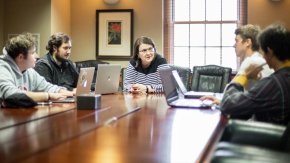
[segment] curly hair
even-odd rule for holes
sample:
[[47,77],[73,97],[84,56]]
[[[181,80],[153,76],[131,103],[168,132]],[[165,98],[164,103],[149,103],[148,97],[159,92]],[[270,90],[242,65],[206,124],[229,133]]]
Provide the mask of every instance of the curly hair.
[[59,33],[56,33],[50,36],[48,43],[46,47],[46,51],[47,49],[51,55],[52,54],[54,50],[54,48],[59,48],[63,43],[67,43],[72,39],[66,34],[61,32],[57,32]]
[[18,35],[14,37],[13,37],[6,42],[5,48],[7,53],[10,57],[14,59],[18,57],[21,54],[23,54],[25,59],[26,57],[27,59],[28,52],[30,49],[35,47],[36,43],[35,44],[35,39],[32,35],[31,33],[25,33]]

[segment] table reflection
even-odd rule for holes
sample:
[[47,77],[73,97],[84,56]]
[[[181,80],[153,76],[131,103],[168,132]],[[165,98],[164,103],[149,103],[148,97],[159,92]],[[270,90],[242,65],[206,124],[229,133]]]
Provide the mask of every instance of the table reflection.
[[180,109],[175,114],[174,119],[172,123],[171,136],[170,158],[170,162],[174,163],[179,162],[193,162],[199,158],[202,150],[204,150],[212,135],[211,133],[216,129],[219,123],[220,119],[220,111],[204,110],[192,110]]
[[[187,162],[197,162],[209,144],[216,137],[212,137],[217,130],[221,117],[219,112],[215,110],[209,110],[170,108],[167,104],[164,96],[151,94],[135,95],[134,94],[120,94],[106,95],[102,96],[101,110],[81,110],[73,109],[35,120],[5,128],[0,130],[0,162],[45,162],[49,159],[49,162],[115,162],[119,163],[136,162],[164,163]],[[37,114],[38,110],[36,108],[31,114],[24,116],[27,120]],[[113,117],[121,117],[112,123],[108,124],[106,122]],[[11,112],[8,117],[16,116],[22,112]],[[127,114],[125,114],[137,108],[141,108],[138,111]],[[59,105],[61,107],[71,108],[65,105]],[[45,106],[43,112],[49,112]],[[7,118],[3,113],[3,118]]]
[[63,103],[64,104],[58,103],[60,104],[45,105],[41,105],[35,106],[37,107],[23,109],[19,108],[12,108],[14,109],[6,108],[1,108],[0,111],[0,129],[7,128],[16,125],[29,122],[35,120],[43,118],[49,116],[68,111],[75,108],[75,104],[71,104]]

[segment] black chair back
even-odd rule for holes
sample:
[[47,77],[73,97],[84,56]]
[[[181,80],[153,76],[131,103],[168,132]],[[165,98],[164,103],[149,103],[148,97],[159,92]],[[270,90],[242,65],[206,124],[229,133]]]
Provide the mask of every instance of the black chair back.
[[224,67],[216,65],[208,65],[204,66],[194,66],[193,69],[192,82],[191,86],[191,90],[196,91],[209,92],[213,92],[222,93],[227,84],[230,80],[232,69],[227,67]]
[[127,68],[125,67],[121,69],[121,78],[120,83],[119,90],[122,91],[124,90],[124,83],[126,76],[126,72]]

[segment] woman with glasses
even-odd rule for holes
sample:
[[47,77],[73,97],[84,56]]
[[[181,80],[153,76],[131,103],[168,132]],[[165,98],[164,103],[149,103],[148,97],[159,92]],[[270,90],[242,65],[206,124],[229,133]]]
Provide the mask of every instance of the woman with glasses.
[[153,40],[147,37],[139,37],[135,42],[133,52],[133,57],[130,61],[126,71],[126,74],[124,84],[124,91],[135,93],[159,93],[163,92],[163,89],[160,76],[158,70],[163,67],[168,67],[166,59],[160,55],[156,53],[156,49]]

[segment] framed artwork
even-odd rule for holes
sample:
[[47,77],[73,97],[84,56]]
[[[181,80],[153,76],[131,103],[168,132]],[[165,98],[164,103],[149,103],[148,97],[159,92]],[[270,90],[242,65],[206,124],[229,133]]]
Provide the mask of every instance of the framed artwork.
[[[36,51],[37,55],[41,55],[39,54],[40,52],[40,34],[38,33],[31,33],[32,35],[35,39]],[[8,34],[8,39],[12,38],[13,37],[20,35],[18,34]]]
[[118,9],[114,10],[96,10],[96,59],[119,60],[127,60],[132,57],[133,43],[133,9]]

